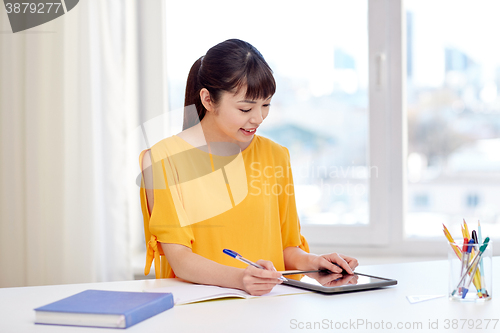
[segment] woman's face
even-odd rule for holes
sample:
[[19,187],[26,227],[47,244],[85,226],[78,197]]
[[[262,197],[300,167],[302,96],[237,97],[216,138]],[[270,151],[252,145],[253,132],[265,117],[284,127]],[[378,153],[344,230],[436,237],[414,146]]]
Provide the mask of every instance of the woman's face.
[[215,111],[213,117],[214,122],[221,135],[226,138],[223,141],[247,143],[251,141],[259,126],[268,115],[272,96],[266,99],[249,100],[245,97],[246,89],[241,89],[236,95],[230,92],[223,92],[218,104],[215,107]]

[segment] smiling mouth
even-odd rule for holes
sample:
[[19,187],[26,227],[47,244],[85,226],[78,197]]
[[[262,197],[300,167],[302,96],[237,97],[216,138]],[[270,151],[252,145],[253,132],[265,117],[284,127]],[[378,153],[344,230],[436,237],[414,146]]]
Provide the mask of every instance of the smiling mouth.
[[248,133],[254,133],[256,129],[247,130],[242,128],[242,130],[243,130]]

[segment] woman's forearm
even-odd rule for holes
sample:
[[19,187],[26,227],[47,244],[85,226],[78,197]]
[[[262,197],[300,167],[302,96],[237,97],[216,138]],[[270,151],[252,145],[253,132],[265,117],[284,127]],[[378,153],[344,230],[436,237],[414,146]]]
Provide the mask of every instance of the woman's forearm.
[[180,278],[194,283],[214,285],[231,288],[243,289],[243,269],[222,265],[192,252],[190,248],[177,244],[169,244],[161,243],[162,248],[165,255],[176,276]]
[[308,253],[304,251],[298,247],[286,247],[283,251],[285,266],[285,270],[302,270],[304,271],[317,269],[313,264],[313,259],[318,255]]
[[332,253],[320,255],[310,254],[297,247],[289,247],[284,249],[283,253],[284,255],[285,266],[287,270],[294,270],[296,269],[305,271],[310,270],[326,269],[331,271],[340,273],[343,270],[349,274],[353,274],[353,270],[358,266],[358,261],[354,258],[343,255],[342,254]]

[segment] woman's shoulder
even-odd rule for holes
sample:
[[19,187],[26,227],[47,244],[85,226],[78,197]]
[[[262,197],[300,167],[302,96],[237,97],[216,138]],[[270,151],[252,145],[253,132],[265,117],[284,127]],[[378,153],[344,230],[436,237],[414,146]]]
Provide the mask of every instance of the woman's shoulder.
[[175,135],[168,137],[163,139],[154,144],[149,150],[151,154],[153,160],[161,160],[167,157],[185,150],[185,148],[181,139]]

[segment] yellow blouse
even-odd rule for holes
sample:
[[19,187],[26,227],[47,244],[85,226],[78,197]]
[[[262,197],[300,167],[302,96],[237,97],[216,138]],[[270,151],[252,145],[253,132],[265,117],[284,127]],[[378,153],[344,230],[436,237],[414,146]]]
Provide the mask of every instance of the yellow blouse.
[[[179,137],[174,135],[155,144],[151,149],[154,191],[154,204],[151,214],[148,208],[144,182],[140,192],[147,251],[145,274],[149,274],[150,268],[154,258],[156,278],[170,278],[176,276],[164,257],[158,242],[181,244],[191,248],[193,252],[224,265],[245,268],[245,264],[223,253],[224,248],[230,249],[253,261],[263,259],[272,261],[277,270],[284,270],[283,250],[287,247],[297,246],[309,253],[309,248],[306,240],[300,233],[300,226],[295,200],[289,153],[286,148],[266,138],[256,135],[248,147],[241,152],[228,156],[217,156],[194,147]],[[145,150],[140,155],[141,167]]]

